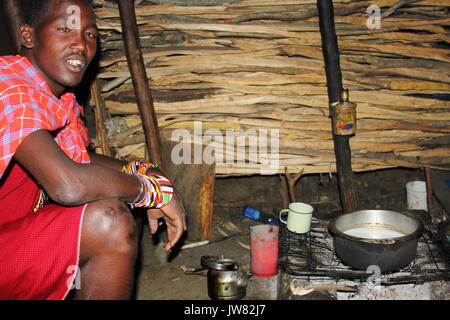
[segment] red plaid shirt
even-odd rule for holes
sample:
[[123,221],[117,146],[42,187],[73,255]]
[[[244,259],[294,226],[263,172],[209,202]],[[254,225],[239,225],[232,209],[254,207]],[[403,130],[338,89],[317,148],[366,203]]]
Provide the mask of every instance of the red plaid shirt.
[[59,130],[54,140],[71,160],[81,163],[89,163],[90,159],[86,149],[89,143],[87,130],[80,118],[81,108],[72,93],[64,93],[59,100],[53,95],[45,81],[27,58],[18,56],[2,56],[0,60],[0,178],[1,178],[16,150],[25,137],[35,131],[41,129],[52,131]]

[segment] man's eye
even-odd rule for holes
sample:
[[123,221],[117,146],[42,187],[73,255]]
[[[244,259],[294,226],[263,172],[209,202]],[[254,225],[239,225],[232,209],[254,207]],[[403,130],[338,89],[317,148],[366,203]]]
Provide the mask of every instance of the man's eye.
[[61,31],[64,32],[70,32],[70,29],[66,27],[62,27],[58,29]]
[[97,35],[93,33],[89,32],[86,33],[88,37],[95,39],[97,38]]

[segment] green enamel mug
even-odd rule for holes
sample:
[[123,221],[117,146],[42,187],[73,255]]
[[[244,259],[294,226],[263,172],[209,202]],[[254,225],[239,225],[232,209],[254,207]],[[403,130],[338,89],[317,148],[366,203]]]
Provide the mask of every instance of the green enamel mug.
[[[312,206],[306,203],[298,202],[294,202],[289,204],[289,208],[281,210],[279,214],[279,218],[282,223],[286,224],[288,230],[295,233],[301,234],[310,231],[312,216],[314,209]],[[287,221],[282,218],[287,214]]]

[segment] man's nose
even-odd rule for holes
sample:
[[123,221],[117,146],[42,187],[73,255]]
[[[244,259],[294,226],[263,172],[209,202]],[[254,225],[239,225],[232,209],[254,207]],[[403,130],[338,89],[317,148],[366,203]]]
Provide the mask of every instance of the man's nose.
[[72,41],[71,47],[75,49],[77,49],[81,52],[86,52],[87,48],[87,45],[85,37],[84,37],[82,32],[79,30],[76,31],[78,32],[74,32],[73,35],[74,35]]

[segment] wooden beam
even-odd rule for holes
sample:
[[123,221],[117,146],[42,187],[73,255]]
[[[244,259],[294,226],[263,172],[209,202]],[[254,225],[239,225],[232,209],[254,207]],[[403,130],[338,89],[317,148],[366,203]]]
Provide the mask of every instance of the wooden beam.
[[112,156],[112,152],[109,146],[109,142],[105,125],[105,121],[107,118],[107,112],[105,104],[100,92],[98,81],[98,79],[94,79],[91,86],[91,94],[94,100],[95,104],[95,117],[96,131],[98,139],[99,148],[102,154],[110,157]]
[[203,165],[201,172],[201,182],[199,190],[200,214],[200,221],[201,229],[200,234],[201,240],[210,240],[212,232],[213,224],[212,217],[213,219],[214,201],[213,201],[215,186],[215,165]]
[[[322,41],[322,46],[325,64],[325,68],[327,79],[327,83],[329,104],[340,101],[343,88],[339,57],[339,52],[334,20],[334,12],[332,0],[318,0],[317,4],[319,12],[319,22]],[[357,207],[357,201],[353,186],[353,175],[351,161],[351,153],[348,136],[340,136],[333,134],[334,147],[336,159],[336,166],[343,212],[349,212],[356,211]]]
[[147,148],[151,161],[159,164],[163,167],[163,157],[161,151],[161,143],[156,114],[154,108],[153,101],[150,89],[148,85],[148,79],[140,45],[135,10],[134,5],[134,1],[124,0],[118,0],[122,28],[126,54],[138,105],[143,125]]
[[285,167],[285,178],[287,182],[288,186],[289,193],[290,197],[290,202],[295,202],[297,201],[295,193],[295,185],[302,175],[304,171],[303,167],[298,173],[294,174],[290,174],[288,171],[287,167]]
[[[187,230],[183,239],[191,242],[211,240],[213,225],[213,221],[215,181],[215,164],[187,164],[183,163],[177,164],[167,160],[165,172],[176,188],[186,210]],[[162,149],[164,154],[164,158],[169,159],[172,151],[177,143],[170,141],[162,140]],[[193,159],[191,159],[190,163],[193,163]]]
[[430,215],[432,215],[434,214],[433,205],[433,189],[432,184],[431,169],[427,167],[425,169],[426,193],[427,195],[427,210]]

